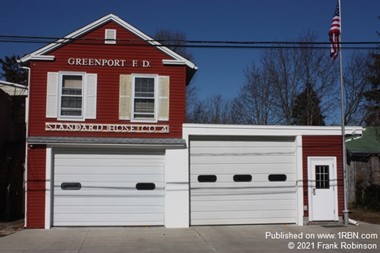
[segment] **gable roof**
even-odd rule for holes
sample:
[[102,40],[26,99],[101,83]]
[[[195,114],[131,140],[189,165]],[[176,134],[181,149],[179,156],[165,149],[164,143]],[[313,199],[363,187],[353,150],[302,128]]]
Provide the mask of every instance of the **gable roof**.
[[346,139],[346,146],[350,154],[362,154],[367,155],[376,154],[380,154],[380,127],[366,127],[363,131],[363,135],[359,138],[352,138]]
[[43,47],[21,58],[21,62],[27,62],[31,60],[43,60],[50,61],[54,60],[54,56],[46,55],[46,54],[68,42],[85,34],[90,31],[95,29],[100,26],[110,21],[113,21],[120,25],[131,32],[136,35],[143,40],[149,43],[173,58],[173,59],[162,60],[164,64],[175,65],[185,65],[189,68],[195,73],[197,69],[196,65],[168,48],[164,46],[139,30],[126,22],[117,16],[113,14],[109,14],[69,34],[63,38],[58,40]]

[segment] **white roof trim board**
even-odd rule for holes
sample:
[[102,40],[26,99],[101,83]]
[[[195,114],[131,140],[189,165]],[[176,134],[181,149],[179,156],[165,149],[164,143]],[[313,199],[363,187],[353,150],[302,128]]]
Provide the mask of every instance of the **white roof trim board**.
[[117,16],[113,14],[108,15],[103,17],[69,34],[62,39],[60,39],[55,42],[48,45],[21,58],[21,62],[26,62],[30,60],[54,60],[54,56],[49,56],[43,55],[61,46],[61,44],[69,41],[74,38],[76,38],[110,21],[114,21],[123,27],[149,43],[152,45],[157,46],[157,48],[165,53],[170,56],[174,58],[174,59],[163,60],[163,63],[170,62],[170,64],[174,64],[176,62],[180,65],[184,64],[193,69],[197,69],[195,64],[176,53],[161,44],[131,25],[126,22]]
[[[190,124],[188,123],[183,125],[184,137],[191,135],[210,136],[214,135],[241,136],[300,136],[298,135],[307,136],[311,136],[324,135],[329,136],[336,135],[341,135],[341,126],[297,126],[263,125],[224,125],[202,124]],[[363,128],[360,126],[345,126],[345,135],[361,135]]]

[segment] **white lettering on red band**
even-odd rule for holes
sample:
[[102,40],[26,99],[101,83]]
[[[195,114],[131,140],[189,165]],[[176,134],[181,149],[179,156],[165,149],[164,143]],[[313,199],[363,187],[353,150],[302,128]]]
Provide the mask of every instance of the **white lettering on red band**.
[[147,68],[151,67],[151,62],[147,60],[140,60],[112,59],[105,59],[85,58],[68,58],[67,62],[69,65],[82,66],[91,66],[112,67],[138,67]]
[[74,132],[103,132],[126,133],[169,133],[169,125],[142,125],[120,124],[96,124],[74,123],[51,123],[47,122],[45,125],[45,131]]

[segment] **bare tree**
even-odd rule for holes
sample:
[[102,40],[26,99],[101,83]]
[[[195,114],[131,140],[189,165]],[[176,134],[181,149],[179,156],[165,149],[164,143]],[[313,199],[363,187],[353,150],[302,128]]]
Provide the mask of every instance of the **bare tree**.
[[260,125],[275,124],[276,122],[275,118],[271,110],[271,106],[273,99],[273,94],[271,91],[271,87],[268,82],[268,78],[265,78],[264,73],[252,63],[252,65],[246,68],[244,73],[245,77],[245,84],[241,88],[238,96],[232,103],[232,123],[241,124],[249,124]]
[[187,122],[192,123],[218,124],[230,124],[234,122],[232,122],[230,101],[226,100],[220,95],[213,95],[206,99],[201,101],[197,101],[189,113],[187,117]]
[[210,97],[207,101],[207,105],[209,117],[209,121],[206,123],[219,124],[227,124],[231,123],[230,118],[230,112],[229,108],[230,106],[230,102],[226,100],[220,95],[215,95]]
[[345,97],[345,124],[361,125],[364,121],[365,117],[365,100],[364,93],[370,89],[371,84],[368,78],[370,74],[371,56],[367,53],[358,51],[353,53],[348,63],[345,68],[344,75]]
[[297,40],[300,43],[295,47],[286,47],[289,45],[277,45],[270,49],[264,51],[261,58],[263,77],[266,81],[272,94],[270,98],[274,98],[270,102],[273,113],[272,117],[280,119],[276,123],[286,124],[290,125],[292,122],[292,110],[295,99],[304,87],[305,83],[310,83],[317,94],[321,102],[321,113],[326,115],[332,109],[336,99],[332,97],[336,90],[336,82],[337,74],[336,66],[328,58],[327,50],[321,50],[316,48],[313,43],[318,37],[313,33],[308,33]]
[[187,50],[185,46],[186,46],[186,34],[182,32],[178,31],[174,31],[165,29],[160,29],[162,30],[157,31],[155,35],[154,36],[155,40],[159,42],[163,45],[169,48],[173,51],[185,58],[191,61],[193,60],[193,55],[189,52]]
[[205,101],[199,101],[197,100],[192,106],[190,110],[188,110],[186,118],[186,122],[189,123],[207,123],[209,120],[208,110]]

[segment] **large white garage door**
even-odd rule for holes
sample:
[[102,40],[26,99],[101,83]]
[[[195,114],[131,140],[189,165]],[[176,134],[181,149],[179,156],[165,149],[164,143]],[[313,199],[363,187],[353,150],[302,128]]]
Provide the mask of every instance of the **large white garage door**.
[[282,137],[271,138],[261,137],[213,137],[208,139],[194,138],[190,140],[190,166],[191,188],[191,225],[229,224],[253,224],[276,223],[296,223],[296,147],[294,138]]
[[105,152],[93,150],[83,151],[60,151],[54,153],[54,188],[53,211],[53,226],[84,226],[151,225],[163,225],[164,221],[164,159],[163,152],[148,152],[140,153],[116,150]]

